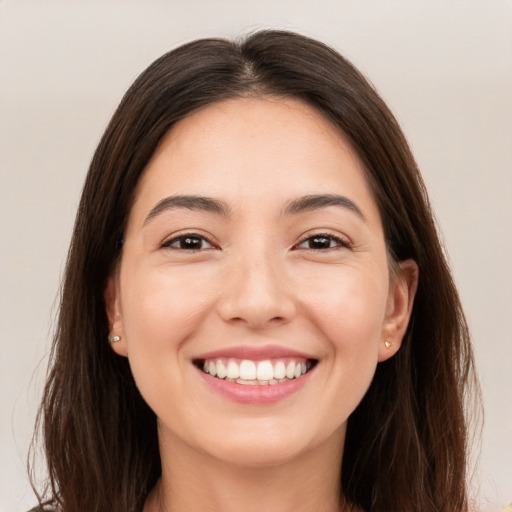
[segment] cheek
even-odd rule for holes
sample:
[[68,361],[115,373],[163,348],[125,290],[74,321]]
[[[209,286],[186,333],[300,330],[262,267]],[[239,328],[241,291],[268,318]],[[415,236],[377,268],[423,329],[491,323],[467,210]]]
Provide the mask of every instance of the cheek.
[[314,327],[313,335],[322,342],[324,350],[324,370],[319,374],[321,378],[322,395],[318,399],[319,410],[323,411],[322,424],[333,430],[339,425],[344,423],[360,402],[371,383],[378,363],[378,352],[386,306],[387,292],[386,274],[368,272],[368,268],[344,267],[330,270],[328,275],[316,276],[316,287],[308,286],[310,292],[302,304],[303,311],[309,316],[309,324]]
[[[150,363],[146,367],[153,368],[158,367],[158,361],[180,361],[180,348],[183,342],[189,339],[210,309],[215,300],[215,284],[213,276],[208,277],[198,268],[192,273],[183,267],[154,269],[150,272],[140,272],[127,266],[125,273],[127,277],[125,287],[121,279],[122,292],[121,312],[130,363],[143,371],[145,363]],[[210,281],[210,286],[206,287],[204,283]]]
[[210,278],[211,286],[205,288],[204,283],[209,278],[197,267],[193,273],[182,267],[171,268],[163,266],[159,269],[141,270],[127,264],[121,275],[121,311],[124,334],[126,338],[129,364],[138,389],[152,410],[160,417],[174,417],[173,411],[177,409],[185,410],[189,405],[186,399],[187,393],[185,380],[190,371],[189,362],[185,356],[187,342],[192,339],[197,332],[197,328],[211,309],[211,305],[215,300],[213,293],[215,282]]
[[377,351],[384,319],[387,299],[387,286],[386,275],[378,272],[372,273],[365,270],[354,268],[344,268],[330,274],[329,279],[315,279],[322,286],[310,287],[315,292],[307,294],[307,308],[315,319],[315,323],[323,332],[336,351],[343,353],[352,353],[356,355],[367,347]]

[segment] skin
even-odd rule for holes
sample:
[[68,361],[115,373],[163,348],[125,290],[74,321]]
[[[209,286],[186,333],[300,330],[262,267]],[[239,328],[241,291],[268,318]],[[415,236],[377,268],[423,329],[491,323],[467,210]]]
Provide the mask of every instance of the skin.
[[[160,143],[143,174],[130,212],[121,262],[105,290],[112,335],[122,336],[111,348],[127,358],[140,391],[157,416],[163,475],[146,502],[145,512],[178,510],[239,511],[331,511],[344,509],[339,486],[346,421],[367,390],[378,363],[396,354],[406,329],[417,283],[417,268],[413,261],[402,262],[391,279],[380,215],[357,156],[339,130],[320,113],[297,100],[268,97],[228,100],[210,105],[177,123]],[[304,352],[319,360],[304,386],[291,396],[272,404],[238,404],[210,389],[192,360],[207,351],[236,346],[266,346],[271,344]],[[228,215],[179,207],[165,209],[147,220],[149,213],[164,198],[177,195],[207,196],[224,202],[229,210]],[[333,205],[291,214],[282,213],[292,200],[314,194],[338,194],[351,200],[360,211]],[[197,241],[195,250],[180,248],[179,235],[194,233],[209,241]],[[311,236],[322,234],[325,244],[314,245]]]

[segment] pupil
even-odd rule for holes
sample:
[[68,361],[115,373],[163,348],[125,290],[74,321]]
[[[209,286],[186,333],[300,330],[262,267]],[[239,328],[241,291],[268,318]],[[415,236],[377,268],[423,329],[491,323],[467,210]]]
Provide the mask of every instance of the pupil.
[[187,237],[182,240],[180,245],[182,249],[196,249],[200,248],[201,244],[201,240],[199,238]]
[[329,248],[330,246],[330,239],[329,239],[325,237],[315,237],[311,240],[310,247],[313,248],[320,249]]

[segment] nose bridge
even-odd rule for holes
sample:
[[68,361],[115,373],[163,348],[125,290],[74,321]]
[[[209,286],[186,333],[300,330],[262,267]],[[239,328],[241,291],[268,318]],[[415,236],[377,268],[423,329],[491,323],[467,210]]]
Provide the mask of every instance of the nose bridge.
[[226,288],[221,307],[221,314],[225,320],[244,322],[254,328],[263,327],[272,321],[287,321],[292,317],[295,309],[294,304],[280,259],[273,251],[261,246],[257,248],[253,245],[238,256],[232,264],[229,282]]

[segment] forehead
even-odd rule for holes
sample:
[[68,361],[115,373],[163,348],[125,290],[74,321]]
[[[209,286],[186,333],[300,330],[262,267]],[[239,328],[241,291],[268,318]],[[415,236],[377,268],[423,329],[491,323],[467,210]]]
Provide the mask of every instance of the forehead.
[[160,142],[148,164],[147,169],[153,167],[156,160],[166,159],[174,152],[180,153],[190,161],[206,152],[227,158],[231,154],[247,151],[253,156],[253,149],[257,147],[262,150],[261,155],[263,159],[271,151],[278,166],[281,158],[289,162],[292,157],[291,152],[301,159],[313,151],[316,158],[329,147],[329,155],[335,147],[338,152],[353,157],[354,163],[359,166],[359,160],[341,131],[320,111],[297,99],[271,96],[235,98],[213,103],[194,112],[174,125]]
[[335,193],[354,196],[360,200],[373,202],[361,161],[340,130],[318,110],[298,100],[273,97],[229,99],[209,105],[193,113],[173,126],[158,145],[143,174],[136,193],[136,203],[144,198],[153,203],[166,196],[174,194],[196,194],[220,197],[232,205],[250,200],[266,204],[274,200],[283,200],[308,194]]

